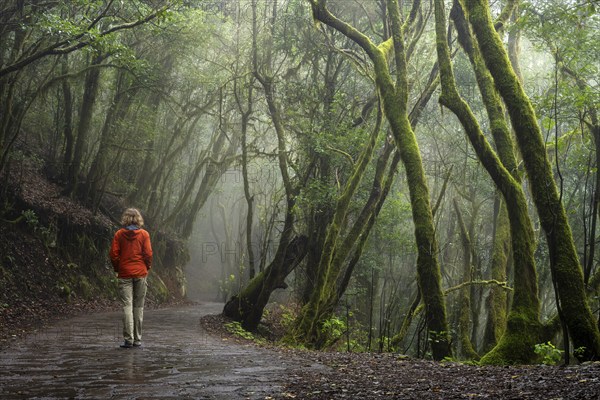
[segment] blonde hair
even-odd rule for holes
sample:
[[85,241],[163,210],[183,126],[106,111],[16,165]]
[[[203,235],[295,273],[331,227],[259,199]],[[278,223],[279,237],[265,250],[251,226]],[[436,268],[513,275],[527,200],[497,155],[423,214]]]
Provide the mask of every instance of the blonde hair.
[[121,223],[123,226],[136,225],[141,228],[144,224],[143,218],[139,210],[135,208],[127,208],[123,213],[121,217]]

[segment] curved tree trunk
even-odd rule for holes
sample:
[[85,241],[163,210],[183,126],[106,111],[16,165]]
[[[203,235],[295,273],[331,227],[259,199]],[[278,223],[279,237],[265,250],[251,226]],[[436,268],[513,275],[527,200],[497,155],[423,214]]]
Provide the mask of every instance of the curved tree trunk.
[[542,226],[546,235],[550,256],[551,268],[564,318],[575,347],[583,350],[577,354],[581,361],[600,358],[600,333],[586,298],[582,271],[565,211],[554,178],[552,168],[548,159],[542,135],[533,107],[511,65],[506,51],[499,36],[493,27],[488,0],[464,0],[463,5],[468,14],[468,18],[477,38],[485,62],[494,79],[495,84],[507,107],[528,176],[533,197]]
[[282,115],[275,98],[275,87],[271,77],[260,72],[257,63],[257,37],[256,20],[257,4],[255,0],[252,2],[253,22],[253,74],[263,88],[269,112],[277,137],[278,163],[285,190],[286,200],[286,215],[276,254],[271,264],[255,277],[238,296],[231,299],[224,308],[224,314],[241,322],[244,329],[253,330],[258,326],[265,307],[273,291],[280,287],[285,287],[285,278],[303,259],[307,250],[307,238],[302,236],[292,239],[293,227],[295,219],[294,208],[298,189],[293,185],[288,172],[288,159],[285,141],[285,132]]
[[[443,0],[435,0],[437,48],[442,88],[440,103],[452,111],[459,119],[480,161],[506,200],[508,209],[515,266],[515,276],[513,304],[509,313],[507,328],[501,340],[493,350],[482,358],[483,363],[503,364],[510,363],[529,363],[535,358],[534,345],[540,342],[542,328],[539,318],[539,303],[536,271],[534,258],[535,240],[532,224],[529,217],[525,195],[519,183],[507,169],[493,150],[483,134],[476,119],[467,103],[461,98],[457,90],[451,65],[446,33],[446,23]],[[481,90],[484,97],[486,91]]]
[[[471,62],[487,113],[498,156],[504,166],[519,183],[521,179],[518,172],[514,145],[501,101],[494,87],[493,80],[482,59],[478,47],[474,44],[472,34],[459,2],[455,0],[450,15],[453,20],[458,36],[458,41]],[[492,279],[499,281],[506,281],[508,268],[512,259],[510,224],[505,201],[498,198],[495,216],[494,242],[492,258]],[[492,287],[486,302],[489,311],[484,336],[484,347],[486,351],[493,347],[500,339],[505,330],[506,318],[508,304],[506,292],[499,287]]]
[[380,131],[382,119],[382,114],[380,109],[376,125],[342,193],[337,202],[331,223],[328,227],[317,271],[317,280],[310,299],[304,307],[294,333],[297,339],[301,340],[305,343],[319,348],[325,344],[326,339],[323,335],[322,325],[332,314],[338,299],[337,295],[338,281],[343,275],[343,263],[356,242],[357,236],[350,242],[343,242],[341,238],[342,232],[342,227],[345,223],[351,200],[357,188],[372,157],[376,141]]
[[228,317],[240,322],[244,330],[255,331],[261,319],[265,308],[273,291],[277,289],[286,287],[285,279],[302,261],[307,251],[307,237],[301,236],[291,238],[293,221],[292,212],[288,212],[284,229],[281,236],[276,254],[269,266],[255,276],[238,295],[233,296],[225,305],[222,313]]
[[[437,244],[430,202],[429,191],[426,181],[419,149],[414,132],[408,119],[407,104],[408,88],[403,29],[401,24],[397,0],[391,0],[387,2],[392,24],[393,38],[377,46],[366,36],[351,26],[332,15],[322,2],[311,0],[313,17],[341,32],[362,47],[374,64],[377,87],[381,95],[384,111],[390,126],[406,171],[415,231],[415,237],[418,251],[417,264],[418,281],[425,305],[426,322],[431,340],[433,358],[439,360],[451,355],[444,298],[441,288],[441,275],[437,255]],[[395,50],[396,83],[393,82],[388,65],[387,55],[393,46]]]

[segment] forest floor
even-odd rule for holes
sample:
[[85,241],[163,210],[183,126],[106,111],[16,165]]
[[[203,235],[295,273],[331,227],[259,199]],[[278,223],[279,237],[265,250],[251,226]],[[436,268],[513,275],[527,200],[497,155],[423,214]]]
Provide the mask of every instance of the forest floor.
[[[411,358],[398,354],[380,353],[321,352],[285,349],[268,343],[266,347],[273,348],[289,357],[306,359],[305,365],[322,365],[327,368],[299,368],[290,373],[281,394],[273,398],[320,399],[467,399],[482,398],[503,400],[512,399],[600,399],[600,361],[565,367],[540,365],[522,366],[480,366],[454,362],[437,362]],[[228,322],[222,315],[204,317],[201,324],[214,335],[229,336],[240,342],[252,343],[252,340],[244,339],[229,332],[226,326]]]
[[6,340],[0,351],[0,399],[39,398],[112,398],[269,399],[468,399],[472,398],[505,399],[600,399],[600,362],[566,367],[532,366],[485,367],[451,362],[442,363],[414,359],[395,354],[320,352],[284,348],[267,341],[256,342],[232,333],[230,322],[218,314],[223,306],[214,302],[146,310],[144,344],[141,349],[120,349],[120,312],[94,312],[46,323],[37,329]]

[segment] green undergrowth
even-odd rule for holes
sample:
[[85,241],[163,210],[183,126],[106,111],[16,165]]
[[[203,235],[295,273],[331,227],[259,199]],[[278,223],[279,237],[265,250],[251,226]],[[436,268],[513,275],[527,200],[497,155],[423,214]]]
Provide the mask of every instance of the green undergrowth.
[[242,339],[248,340],[257,343],[255,344],[263,345],[267,343],[267,340],[263,337],[257,336],[250,332],[245,330],[241,325],[241,323],[236,321],[231,321],[233,322],[225,323],[224,327],[227,331],[233,335]]
[[[253,332],[245,331],[239,322],[228,320],[222,323],[224,330],[237,339],[253,343],[260,346],[275,346],[281,348],[300,350],[307,350],[306,346],[289,340],[287,333],[292,327],[297,315],[298,305],[289,306],[282,304],[270,303],[257,330]],[[357,353],[370,352],[397,353],[396,349],[377,343],[370,351],[362,346],[354,346],[352,340],[347,340],[348,327],[343,318],[333,316],[322,328],[327,334],[331,341],[331,345],[321,351],[327,351]],[[525,364],[557,366],[564,360],[564,351],[556,347],[551,341],[543,343],[532,344],[527,351],[535,355],[532,361]],[[481,362],[477,360],[463,359],[452,357],[446,357],[440,362],[474,366],[484,366],[489,364],[500,365],[515,364],[513,363],[499,363]],[[524,351],[523,345],[515,346],[515,350]],[[573,354],[584,351],[584,349],[574,349]],[[410,356],[398,354],[398,357],[408,357]],[[383,338],[384,342],[388,338]]]

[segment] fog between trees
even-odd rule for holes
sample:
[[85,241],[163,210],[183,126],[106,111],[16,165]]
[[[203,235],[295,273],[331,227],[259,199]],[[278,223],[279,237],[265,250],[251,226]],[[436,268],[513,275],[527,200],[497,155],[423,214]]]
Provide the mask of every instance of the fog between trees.
[[151,233],[159,231],[186,239],[191,258],[185,270],[189,298],[227,302],[224,312],[250,330],[256,329],[265,310],[285,315],[288,342],[316,348],[406,352],[420,357],[474,359],[497,364],[537,361],[533,345],[551,340],[581,361],[599,358],[600,349],[596,231],[600,178],[597,172],[600,137],[598,118],[599,18],[594,1],[506,1],[490,4],[483,0],[434,1],[215,0],[194,2],[1,2],[0,33],[0,170],[4,176],[32,163],[65,188],[64,192],[98,212],[106,212],[106,203],[115,198],[142,209]]

